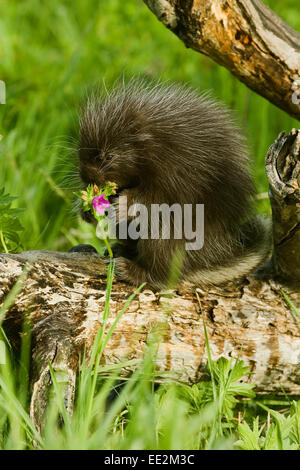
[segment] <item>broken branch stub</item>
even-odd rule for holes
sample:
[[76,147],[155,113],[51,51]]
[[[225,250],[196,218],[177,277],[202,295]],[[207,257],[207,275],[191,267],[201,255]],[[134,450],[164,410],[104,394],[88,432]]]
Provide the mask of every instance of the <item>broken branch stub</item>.
[[266,170],[270,185],[269,195],[272,209],[272,218],[274,245],[273,256],[273,266],[276,276],[284,283],[291,283],[300,286],[300,130],[293,129],[288,135],[281,133],[278,138],[269,150],[266,159]]

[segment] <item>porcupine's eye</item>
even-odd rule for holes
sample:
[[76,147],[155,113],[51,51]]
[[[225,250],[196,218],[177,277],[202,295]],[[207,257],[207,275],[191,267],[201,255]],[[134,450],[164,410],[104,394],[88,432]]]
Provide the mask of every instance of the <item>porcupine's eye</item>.
[[108,154],[107,156],[106,154],[106,161],[109,162],[113,159],[113,155],[112,154]]

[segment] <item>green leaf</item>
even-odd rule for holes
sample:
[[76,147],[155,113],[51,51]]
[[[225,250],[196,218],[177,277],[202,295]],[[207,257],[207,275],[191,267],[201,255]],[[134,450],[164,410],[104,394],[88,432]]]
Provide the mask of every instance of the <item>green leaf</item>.
[[19,216],[25,209],[13,208],[10,207],[11,203],[17,198],[4,193],[3,187],[0,191],[0,249],[6,250],[6,252],[15,250],[20,248],[20,241],[18,233],[22,231],[23,227],[18,219]]
[[253,422],[253,429],[251,429],[247,422],[242,423],[238,425],[238,432],[241,440],[236,441],[235,446],[236,446],[243,450],[260,450],[261,448],[259,441],[260,436],[264,427],[259,428],[259,416]]

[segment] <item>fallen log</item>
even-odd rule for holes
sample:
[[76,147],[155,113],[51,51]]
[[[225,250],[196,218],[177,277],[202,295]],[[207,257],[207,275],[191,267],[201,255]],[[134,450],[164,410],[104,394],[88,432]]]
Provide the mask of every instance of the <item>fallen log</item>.
[[[300,310],[299,267],[300,199],[299,176],[300,149],[300,131],[293,130],[287,137],[283,132],[270,148],[266,162],[273,211],[274,251],[271,264],[259,272],[230,284],[205,291],[183,282],[175,291],[155,292],[146,286],[130,304],[120,320],[102,355],[102,365],[133,361],[121,370],[122,376],[129,376],[142,360],[149,335],[157,325],[163,325],[164,330],[156,361],[158,380],[167,379],[161,372],[170,372],[170,379],[190,384],[205,378],[207,359],[202,317],[205,321],[213,360],[222,356],[240,358],[251,367],[252,374],[248,380],[256,384],[258,393],[279,393],[300,394],[300,322],[291,308],[286,296]],[[102,323],[106,293],[106,265],[102,257],[93,253],[64,253],[39,251],[14,254],[0,254],[0,301],[2,305],[21,275],[24,277],[15,297],[7,309],[3,326],[12,345],[18,349],[24,318],[30,323],[32,332],[32,381],[31,416],[39,429],[47,402],[48,389],[51,382],[49,363],[67,385],[65,403],[71,411],[79,356],[85,347],[89,356],[97,332]],[[131,286],[115,279],[113,284],[107,329],[111,326],[129,296],[135,289]]]

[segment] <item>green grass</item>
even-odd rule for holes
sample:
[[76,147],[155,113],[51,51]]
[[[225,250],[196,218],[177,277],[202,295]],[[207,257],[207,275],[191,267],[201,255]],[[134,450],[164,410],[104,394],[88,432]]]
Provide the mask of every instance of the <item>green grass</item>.
[[[200,91],[209,89],[232,109],[248,137],[258,192],[265,193],[268,187],[264,166],[266,151],[280,131],[298,127],[299,123],[238,82],[228,71],[207,58],[188,49],[157,20],[140,0],[89,1],[85,0],[23,0],[2,0],[0,4],[0,79],[6,82],[7,104],[0,106],[0,187],[5,187],[6,192],[20,198],[12,202],[13,208],[26,208],[18,216],[25,230],[18,232],[22,249],[68,250],[74,244],[85,242],[100,246],[91,227],[80,220],[73,208],[72,191],[78,189],[72,180],[78,124],[77,111],[82,100],[90,89],[104,80],[109,85],[122,74],[147,76],[188,83]],[[288,448],[299,445],[299,404],[271,399],[271,411],[261,402],[250,397],[241,398],[233,392],[230,396],[237,400],[230,409],[223,406],[228,396],[233,373],[227,364],[211,365],[211,369],[222,367],[222,375],[213,372],[214,382],[189,388],[171,385],[154,390],[152,381],[143,379],[154,373],[152,363],[145,358],[144,364],[122,390],[108,413],[103,405],[118,372],[111,372],[109,379],[101,379],[97,383],[87,380],[83,371],[78,379],[78,395],[73,419],[60,429],[55,423],[61,400],[54,401],[55,405],[49,412],[48,426],[41,438],[43,448],[176,448],[196,448],[233,447],[235,440],[241,448]],[[0,419],[0,448],[32,448],[35,431],[26,413],[28,390],[24,385],[26,366],[20,377],[20,368],[12,356],[11,365],[1,366]],[[268,0],[268,4],[296,29],[300,31],[300,14],[298,0]],[[91,396],[89,417],[83,431],[82,420],[87,410],[84,395]],[[258,202],[259,211],[269,212],[268,200]],[[238,411],[243,418],[238,424]],[[215,400],[210,399],[213,388]]]

